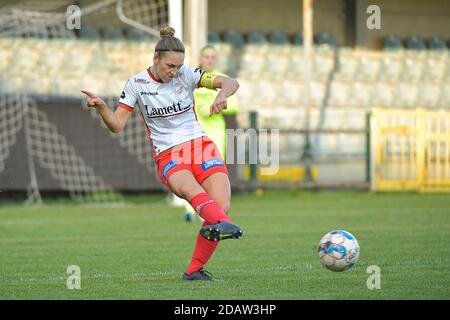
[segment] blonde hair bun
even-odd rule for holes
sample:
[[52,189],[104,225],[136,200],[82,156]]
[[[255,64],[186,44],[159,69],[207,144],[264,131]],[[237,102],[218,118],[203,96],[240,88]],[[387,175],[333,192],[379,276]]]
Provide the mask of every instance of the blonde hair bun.
[[161,38],[168,37],[173,37],[175,33],[175,29],[169,26],[167,26],[165,27],[160,29],[160,36]]

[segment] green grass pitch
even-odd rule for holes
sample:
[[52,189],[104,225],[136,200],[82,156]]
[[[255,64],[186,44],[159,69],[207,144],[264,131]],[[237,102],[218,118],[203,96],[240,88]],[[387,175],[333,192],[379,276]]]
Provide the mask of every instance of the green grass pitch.
[[[127,198],[130,202],[122,207],[110,208],[93,207],[54,201],[40,208],[26,207],[10,203],[0,204],[0,299],[450,299],[450,196],[422,194],[376,194],[353,192],[324,192],[272,191],[261,196],[238,194],[233,196],[231,218],[246,230],[241,240],[228,240],[221,243],[206,269],[225,282],[185,282],[180,278],[189,261],[200,222],[187,223],[182,218],[182,209],[167,207],[162,194]],[[325,233],[335,229],[345,229],[357,236],[361,249],[360,259],[353,269],[340,273],[331,272],[322,267],[315,251],[316,244]],[[81,270],[81,290],[66,289],[68,265],[78,265]],[[368,290],[366,284],[369,275],[366,270],[369,265],[378,265],[381,270],[381,289]]]

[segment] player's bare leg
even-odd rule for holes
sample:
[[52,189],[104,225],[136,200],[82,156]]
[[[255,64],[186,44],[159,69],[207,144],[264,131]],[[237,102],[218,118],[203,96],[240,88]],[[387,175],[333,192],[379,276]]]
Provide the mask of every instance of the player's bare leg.
[[171,190],[174,193],[178,196],[190,202],[196,195],[200,193],[204,193],[205,191],[199,183],[195,179],[191,172],[187,170],[181,170],[172,174],[168,179]]
[[[231,188],[228,176],[224,173],[219,172],[211,175],[202,182],[202,186],[205,190],[222,208],[227,215],[230,207]],[[239,239],[243,234],[243,230],[237,225],[225,221],[212,225],[204,225],[200,232],[206,238],[213,241],[216,241],[228,239]]]
[[224,211],[227,215],[230,207],[231,191],[231,187],[230,182],[228,176],[224,173],[219,172],[213,174],[205,179],[201,185],[206,192],[216,201],[217,201]]
[[168,180],[172,191],[177,195],[187,200],[195,210],[205,221],[200,232],[202,236],[211,241],[216,241],[228,239],[237,239],[242,236],[243,230],[238,226],[232,223],[226,214],[229,209],[231,192],[230,184],[227,175],[220,173],[216,173],[205,179],[202,185],[198,184],[191,172],[187,170],[181,170],[172,174]]
[[[201,217],[205,219],[203,227],[198,234],[192,260],[183,276],[183,280],[202,280],[213,281],[212,275],[203,269],[204,265],[208,262],[218,245],[218,240],[229,238],[238,233],[242,234],[242,230],[231,222],[224,211],[222,205],[229,207],[229,198],[231,192],[226,190],[229,186],[229,182],[227,178],[228,184],[224,184],[224,177],[217,174],[218,178],[211,180],[205,184],[206,188],[213,192],[220,203],[210,196],[204,188],[195,179],[191,172],[187,170],[181,170],[172,174],[169,178],[169,183],[173,192],[189,201]],[[211,187],[213,183],[219,183],[219,178],[223,189]],[[221,189],[226,195],[219,196],[218,193]],[[210,230],[204,228],[212,228]]]

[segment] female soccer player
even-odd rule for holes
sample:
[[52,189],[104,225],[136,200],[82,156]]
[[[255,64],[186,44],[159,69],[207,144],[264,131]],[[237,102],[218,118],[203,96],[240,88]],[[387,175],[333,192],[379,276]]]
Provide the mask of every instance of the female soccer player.
[[[210,108],[219,93],[217,91],[204,88],[199,88],[194,91],[195,111],[199,122],[201,126],[205,131],[208,137],[213,141],[224,160],[226,160],[226,123],[223,114],[229,115],[236,114],[239,108],[236,94],[227,99],[227,108],[218,114],[210,115]],[[202,48],[200,56],[200,67],[203,71],[216,74],[222,76],[227,76],[215,68],[218,58],[218,54],[216,50],[213,46],[209,45]],[[185,212],[184,219],[187,221],[193,221],[196,215],[189,203],[185,201]]]
[[194,88],[203,87],[213,89],[222,88],[210,108],[210,115],[218,113],[227,108],[226,99],[235,93],[239,86],[236,80],[226,77],[204,72],[199,68],[191,68],[184,66],[185,48],[181,41],[174,36],[175,30],[169,26],[160,30],[161,37],[156,46],[151,67],[130,77],[122,92],[117,109],[114,113],[104,101],[92,92],[81,90],[87,95],[86,106],[96,108],[108,128],[115,133],[119,132],[124,128],[131,113],[137,104],[146,123],[149,137],[153,145],[154,156],[161,181],[174,193],[189,202],[197,213],[205,220],[197,238],[192,259],[183,276],[183,280],[215,280],[210,273],[203,269],[217,247],[219,240],[240,238],[244,231],[231,221],[227,215],[230,205],[231,190],[226,166],[214,143],[208,138],[196,119],[193,94]]

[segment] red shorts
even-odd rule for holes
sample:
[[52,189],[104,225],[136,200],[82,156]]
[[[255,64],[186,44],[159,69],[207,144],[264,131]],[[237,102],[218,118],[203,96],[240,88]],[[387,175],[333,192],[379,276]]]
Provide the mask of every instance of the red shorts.
[[161,180],[170,190],[170,186],[168,182],[169,177],[174,173],[181,170],[187,170],[191,172],[199,184],[200,184],[209,176],[217,172],[222,172],[228,175],[228,170],[216,146],[212,140],[207,137],[201,137],[173,147],[164,151],[155,157],[158,173]]

